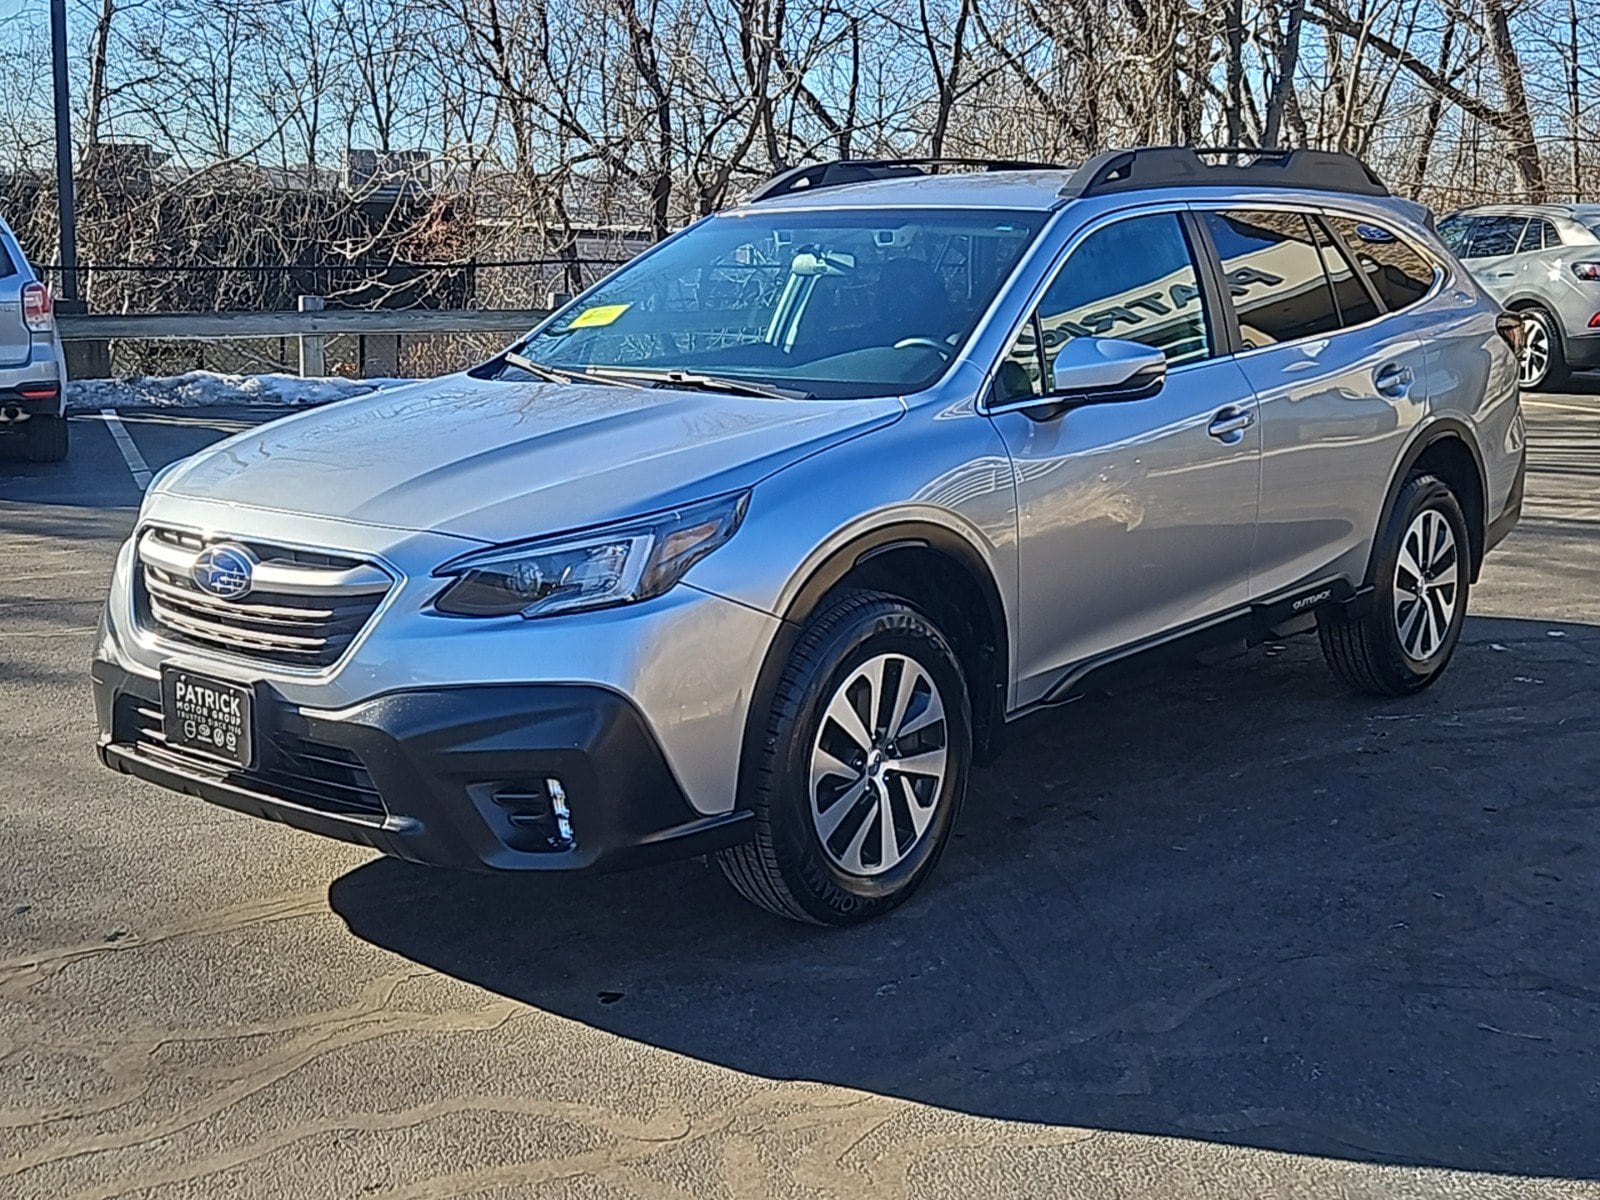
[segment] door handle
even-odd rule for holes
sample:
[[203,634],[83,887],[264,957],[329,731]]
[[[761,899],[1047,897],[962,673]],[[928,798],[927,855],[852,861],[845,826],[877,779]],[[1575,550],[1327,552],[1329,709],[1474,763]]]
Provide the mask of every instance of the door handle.
[[1208,435],[1227,444],[1236,444],[1242,439],[1243,431],[1252,425],[1256,419],[1254,411],[1230,404],[1217,412],[1208,426]]
[[1379,369],[1374,376],[1374,383],[1377,391],[1386,398],[1395,399],[1405,399],[1415,379],[1413,370],[1408,366],[1400,364],[1390,364]]

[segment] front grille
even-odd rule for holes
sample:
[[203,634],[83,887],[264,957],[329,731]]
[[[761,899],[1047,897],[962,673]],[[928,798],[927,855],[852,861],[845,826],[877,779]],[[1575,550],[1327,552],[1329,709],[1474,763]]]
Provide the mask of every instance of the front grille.
[[358,755],[345,748],[315,741],[279,730],[271,732],[258,751],[261,762],[247,772],[167,745],[159,702],[126,695],[119,698],[112,735],[117,742],[130,745],[146,758],[331,814],[384,818],[386,811],[376,785]]
[[[137,545],[141,566],[136,587],[136,609],[141,625],[171,641],[292,666],[319,667],[333,664],[357,637],[393,584],[392,577],[375,565],[358,559],[268,544],[220,539],[205,540],[185,531],[155,527],[145,531]],[[223,599],[202,591],[191,576],[195,561],[206,546],[224,543],[245,547],[256,560],[252,589],[241,599]]]

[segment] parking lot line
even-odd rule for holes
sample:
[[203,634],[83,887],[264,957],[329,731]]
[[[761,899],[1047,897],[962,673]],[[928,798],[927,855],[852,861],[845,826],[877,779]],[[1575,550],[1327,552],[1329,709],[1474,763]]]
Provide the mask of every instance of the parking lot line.
[[1590,415],[1600,416],[1600,406],[1565,403],[1542,399],[1523,398],[1522,403],[1527,406],[1535,406],[1579,413]]
[[107,408],[101,410],[101,416],[106,422],[111,434],[119,449],[126,464],[136,483],[142,491],[148,487],[152,478],[152,473],[129,433],[114,410]]

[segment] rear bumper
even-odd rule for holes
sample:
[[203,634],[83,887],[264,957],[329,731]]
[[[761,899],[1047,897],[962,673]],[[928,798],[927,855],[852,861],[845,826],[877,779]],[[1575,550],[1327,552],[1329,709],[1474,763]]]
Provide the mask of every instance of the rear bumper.
[[1526,479],[1526,455],[1524,451],[1506,503],[1501,514],[1488,523],[1485,533],[1485,553],[1492,550],[1510,534],[1520,520],[1523,505]]
[[1581,334],[1567,334],[1564,343],[1564,350],[1568,365],[1575,369],[1584,370],[1600,368],[1600,333],[1585,332]]
[[[641,716],[625,698],[602,687],[586,685],[481,685],[394,692],[336,712],[294,707],[262,687],[255,712],[260,762],[244,772],[167,749],[146,731],[160,706],[158,681],[98,660],[92,667],[101,761],[110,768],[219,805],[418,862],[463,868],[547,871],[611,868],[697,854],[739,843],[751,834],[751,813],[738,811],[707,817],[692,809]],[[558,797],[571,815],[563,824]],[[559,781],[557,798],[547,780]]]
[[34,416],[54,416],[62,413],[62,399],[59,388],[43,393],[38,389],[7,387],[0,389],[0,429],[10,425],[23,425]]

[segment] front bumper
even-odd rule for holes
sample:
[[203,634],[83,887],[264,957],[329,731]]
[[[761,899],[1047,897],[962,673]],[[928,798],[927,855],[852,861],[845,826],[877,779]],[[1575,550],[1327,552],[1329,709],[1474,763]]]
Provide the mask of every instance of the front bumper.
[[[395,691],[334,712],[295,706],[266,683],[256,693],[258,764],[244,772],[168,749],[150,731],[160,708],[159,681],[101,660],[92,665],[101,761],[111,768],[232,809],[366,846],[403,859],[453,867],[540,871],[610,868],[702,853],[749,839],[752,817],[744,810],[706,816],[691,807],[644,720],[626,698],[599,685],[485,684]],[[557,780],[570,818],[563,825],[546,780]]]

